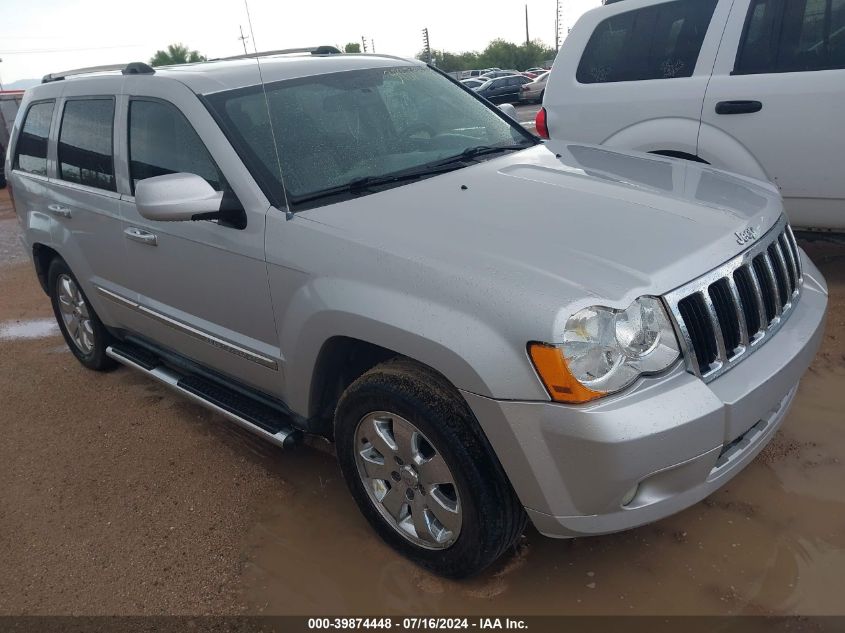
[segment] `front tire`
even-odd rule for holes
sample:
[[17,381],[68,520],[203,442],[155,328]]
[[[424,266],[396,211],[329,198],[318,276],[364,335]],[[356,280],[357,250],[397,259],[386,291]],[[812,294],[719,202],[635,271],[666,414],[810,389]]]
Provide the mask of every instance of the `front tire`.
[[461,578],[476,574],[497,560],[512,546],[525,527],[526,516],[502,468],[463,398],[444,378],[432,370],[406,359],[395,359],[372,368],[349,387],[340,400],[334,422],[338,457],[345,480],[362,513],[385,541],[402,554],[423,567],[446,577]]
[[75,277],[63,260],[56,258],[51,263],[48,272],[48,291],[55,316],[61,331],[70,350],[83,366],[96,371],[106,371],[116,367],[117,363],[106,355],[106,349],[111,342],[111,337],[93,309]]

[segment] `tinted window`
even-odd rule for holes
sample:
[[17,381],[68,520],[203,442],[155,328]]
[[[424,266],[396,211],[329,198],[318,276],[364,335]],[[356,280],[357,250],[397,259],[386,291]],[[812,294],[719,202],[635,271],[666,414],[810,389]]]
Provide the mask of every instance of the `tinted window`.
[[129,141],[130,175],[133,190],[139,180],[167,174],[184,172],[201,176],[218,192],[228,189],[222,174],[198,135],[182,113],[172,104],[156,101],[134,100],[130,102],[129,121]]
[[113,135],[114,103],[113,99],[84,99],[67,101],[63,112],[59,138],[58,151],[59,178],[71,182],[107,190],[115,191],[113,155]]
[[795,72],[845,68],[845,0],[752,0],[735,69],[736,74],[750,74],[780,72]]
[[601,22],[591,36],[578,67],[577,80],[581,83],[600,83],[685,77],[692,75],[706,33],[718,0],[676,0],[616,15]]
[[55,103],[51,101],[32,105],[27,113],[17,144],[14,168],[33,173],[47,176],[47,142]]

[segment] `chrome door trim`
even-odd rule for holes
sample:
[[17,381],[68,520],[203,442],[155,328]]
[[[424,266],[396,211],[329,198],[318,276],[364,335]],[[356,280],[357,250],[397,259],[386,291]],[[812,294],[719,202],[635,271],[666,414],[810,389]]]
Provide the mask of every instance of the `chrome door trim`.
[[165,325],[212,346],[269,369],[278,371],[278,364],[276,360],[240,346],[166,315],[99,286],[95,286],[96,290],[105,298],[136,311]]
[[121,195],[117,192],[76,183],[58,178],[51,178],[50,183],[54,185],[68,189],[89,193],[112,199],[119,200]]

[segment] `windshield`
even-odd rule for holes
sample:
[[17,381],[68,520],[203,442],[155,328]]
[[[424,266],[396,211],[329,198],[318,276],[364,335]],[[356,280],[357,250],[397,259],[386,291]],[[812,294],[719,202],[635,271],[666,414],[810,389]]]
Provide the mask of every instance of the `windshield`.
[[206,96],[207,102],[253,175],[277,207],[283,204],[282,185],[293,208],[298,200],[309,199],[309,204],[297,208],[314,207],[315,194],[364,180],[374,180],[398,172],[402,173],[462,155],[475,148],[511,148],[533,144],[535,138],[435,71],[421,65],[348,71],[266,84],[267,103],[260,85]]

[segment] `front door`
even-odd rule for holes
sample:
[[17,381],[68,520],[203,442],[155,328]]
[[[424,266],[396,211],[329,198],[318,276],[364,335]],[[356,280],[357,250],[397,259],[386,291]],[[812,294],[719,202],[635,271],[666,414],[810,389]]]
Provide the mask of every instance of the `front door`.
[[[195,95],[187,90],[174,90],[177,82],[152,82],[127,78],[125,148],[130,194],[122,199],[127,259],[133,271],[133,289],[137,292],[138,314],[133,328],[152,341],[271,395],[277,395],[282,389],[280,354],[270,298],[264,252],[265,216],[269,206],[216,124]],[[211,221],[165,222],[147,220],[138,213],[133,196],[136,182],[149,177],[178,172],[198,174],[243,210],[244,227]]]

